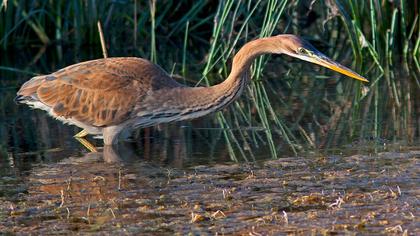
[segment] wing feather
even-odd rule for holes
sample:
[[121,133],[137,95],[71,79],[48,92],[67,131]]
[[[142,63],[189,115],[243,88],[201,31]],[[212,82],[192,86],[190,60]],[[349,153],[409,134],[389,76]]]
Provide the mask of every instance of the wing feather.
[[181,85],[171,78],[159,67],[146,60],[138,58],[107,58],[80,63],[67,67],[49,75],[36,77],[27,82],[19,91],[18,95],[34,97],[44,104],[52,108],[53,114],[61,117],[73,119],[88,125],[99,126],[108,126],[120,123],[130,119],[133,108],[147,96],[148,91],[171,87],[179,87]]

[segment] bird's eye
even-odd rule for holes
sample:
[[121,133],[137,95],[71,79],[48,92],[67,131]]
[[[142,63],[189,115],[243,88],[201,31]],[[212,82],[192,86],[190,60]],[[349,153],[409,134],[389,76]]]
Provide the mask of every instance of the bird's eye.
[[307,52],[304,48],[300,47],[299,49],[298,47],[298,53],[301,54],[305,54],[303,55],[307,54]]

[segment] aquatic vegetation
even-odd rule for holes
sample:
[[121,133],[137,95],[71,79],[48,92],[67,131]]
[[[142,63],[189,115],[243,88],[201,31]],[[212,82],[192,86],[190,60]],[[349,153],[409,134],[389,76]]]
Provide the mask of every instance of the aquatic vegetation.
[[[260,58],[253,66],[252,72],[254,80],[244,96],[231,107],[210,118],[205,119],[195,126],[217,129],[227,145],[231,158],[252,159],[259,146],[267,147],[275,158],[279,152],[298,152],[309,147],[316,148],[334,147],[338,145],[366,141],[380,142],[384,139],[414,141],[420,136],[419,106],[420,72],[420,20],[416,1],[380,1],[376,0],[322,1],[251,0],[245,1],[194,1],[191,6],[191,1],[110,1],[104,2],[95,0],[55,1],[31,1],[7,0],[0,4],[0,43],[1,51],[0,80],[1,88],[11,92],[1,101],[0,118],[15,126],[25,124],[20,119],[8,116],[6,110],[18,111],[10,103],[14,90],[32,73],[46,73],[79,61],[103,57],[97,29],[97,20],[102,22],[109,56],[138,56],[147,58],[162,65],[165,70],[184,77],[181,81],[190,84],[210,85],[220,82],[229,73],[232,56],[243,44],[253,38],[282,33],[298,34],[306,38],[327,55],[359,72],[372,81],[367,87],[349,80],[337,79],[336,75],[321,68],[316,77],[310,72],[316,67],[291,61],[281,63],[286,57],[275,58],[268,62],[267,57]],[[36,136],[31,129],[12,127],[0,129],[4,147],[7,142],[22,145],[16,132],[23,132],[28,136]],[[207,129],[191,131],[190,135],[210,135]]]
[[[0,179],[0,186],[7,186],[8,191],[1,191],[6,197],[0,196],[0,231],[7,234],[18,234],[30,231],[35,234],[47,234],[51,232],[65,234],[107,233],[136,235],[143,234],[212,234],[276,235],[281,234],[379,234],[400,233],[418,235],[420,222],[416,219],[418,211],[418,174],[417,165],[420,152],[405,150],[405,153],[385,152],[372,155],[318,156],[282,158],[257,164],[245,163],[205,165],[189,167],[176,166],[176,160],[169,164],[163,159],[145,160],[141,155],[124,160],[125,154],[116,159],[107,157],[107,153],[88,153],[81,157],[68,157],[58,162],[34,166],[27,175],[15,180],[7,176]],[[173,159],[186,159],[183,154]],[[55,155],[62,156],[63,152]]]

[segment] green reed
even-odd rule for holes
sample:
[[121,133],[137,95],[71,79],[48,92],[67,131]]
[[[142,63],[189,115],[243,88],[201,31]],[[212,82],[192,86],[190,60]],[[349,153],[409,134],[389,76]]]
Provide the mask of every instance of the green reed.
[[[355,141],[389,139],[413,141],[420,136],[419,112],[420,70],[420,19],[414,2],[403,0],[399,1],[359,0],[314,1],[260,0],[194,1],[192,5],[190,1],[110,1],[86,0],[62,1],[38,1],[8,0],[6,8],[3,0],[0,10],[0,37],[1,53],[11,53],[24,49],[32,57],[19,66],[2,62],[0,70],[5,71],[44,73],[79,61],[101,57],[101,48],[96,26],[99,19],[103,24],[109,56],[141,56],[159,64],[168,71],[186,77],[180,81],[193,85],[211,85],[221,82],[229,75],[231,59],[242,45],[252,39],[283,33],[292,33],[300,35],[310,40],[327,55],[366,76],[371,82],[365,85],[342,76],[338,77],[324,69],[286,58],[264,56],[256,60],[252,67],[253,81],[239,101],[210,119],[204,119],[206,127],[220,128],[231,157],[236,160],[238,154],[247,160],[255,155],[255,150],[262,146],[269,148],[272,156],[276,157],[279,152],[289,151],[295,154],[307,147],[315,148],[330,147]],[[2,85],[19,84],[23,81],[1,81]],[[56,61],[51,68],[49,60]]]
[[[414,15],[415,11],[407,12],[407,1],[400,1],[398,6],[387,2],[375,1],[371,0],[367,6],[361,1],[349,1],[351,11],[352,9],[354,21],[345,23],[351,24],[352,28],[356,29],[356,36],[365,38],[368,50],[364,50],[363,47],[358,47],[364,61],[362,69],[368,72],[374,79],[370,86],[371,94],[374,98],[373,109],[373,129],[364,129],[371,130],[374,137],[399,137],[404,136],[410,140],[412,140],[416,134],[414,124],[416,115],[413,111],[413,106],[416,102],[416,91],[420,88],[418,86],[412,87],[411,79],[418,81],[418,69],[413,71],[410,65],[413,58],[408,58],[409,51],[412,50],[415,41],[412,37],[416,27],[418,15]],[[367,33],[366,24],[370,24],[371,32],[370,37]],[[357,112],[356,106],[352,110],[352,112]],[[360,133],[368,137],[369,133]],[[363,17],[369,13],[370,18]],[[369,115],[369,109],[365,109]],[[385,130],[383,126],[388,126]],[[375,62],[370,65],[369,62]]]

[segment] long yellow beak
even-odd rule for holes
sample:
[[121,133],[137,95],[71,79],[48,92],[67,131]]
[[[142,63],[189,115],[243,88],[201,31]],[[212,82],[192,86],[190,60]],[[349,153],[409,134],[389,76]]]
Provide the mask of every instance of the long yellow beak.
[[369,82],[367,79],[357,73],[346,67],[332,60],[325,56],[320,56],[322,57],[317,56],[315,57],[310,59],[310,62],[320,65],[348,76],[357,80],[359,80],[365,82]]

